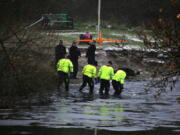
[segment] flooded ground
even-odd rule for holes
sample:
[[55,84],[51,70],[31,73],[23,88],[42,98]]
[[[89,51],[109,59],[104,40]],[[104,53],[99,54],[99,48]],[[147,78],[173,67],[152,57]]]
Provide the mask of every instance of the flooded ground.
[[168,91],[165,93],[163,93],[161,97],[157,99],[154,98],[154,94],[153,90],[148,93],[144,93],[144,84],[147,82],[139,81],[130,81],[126,82],[124,91],[121,98],[111,96],[114,90],[111,87],[110,96],[99,97],[98,93],[99,85],[96,85],[94,95],[88,95],[88,88],[85,88],[83,94],[78,92],[79,84],[71,84],[71,88],[68,93],[64,92],[58,92],[54,94],[54,102],[49,105],[43,105],[27,107],[28,106],[18,106],[12,109],[0,109],[0,132],[3,135],[27,134],[34,135],[36,134],[41,135],[41,134],[46,135],[72,135],[76,134],[81,135],[107,135],[111,134],[136,135],[180,135],[180,105],[178,102],[177,97],[180,97],[180,83],[177,83],[176,88],[172,91]]

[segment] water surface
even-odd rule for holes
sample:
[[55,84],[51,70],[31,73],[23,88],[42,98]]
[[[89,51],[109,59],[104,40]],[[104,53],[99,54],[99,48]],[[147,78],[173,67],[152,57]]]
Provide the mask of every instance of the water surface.
[[33,131],[36,126],[36,132],[43,128],[43,130],[48,134],[52,133],[51,130],[55,132],[56,129],[58,134],[60,131],[63,135],[62,130],[66,133],[65,129],[69,131],[70,128],[72,132],[78,133],[81,131],[88,132],[85,134],[91,134],[91,131],[94,134],[108,134],[108,132],[113,133],[135,133],[139,134],[144,133],[150,133],[149,131],[156,134],[157,133],[162,134],[167,133],[175,135],[176,134],[180,134],[180,105],[178,102],[177,97],[180,97],[180,83],[176,83],[176,88],[172,91],[167,91],[166,93],[162,93],[161,97],[157,99],[154,98],[154,91],[152,90],[147,93],[144,91],[144,87],[145,82],[128,81],[130,82],[126,82],[124,90],[121,97],[112,97],[113,90],[111,87],[110,96],[99,96],[98,93],[99,85],[95,85],[95,90],[93,95],[88,95],[88,87],[84,89],[84,94],[78,92],[79,84],[71,84],[71,88],[69,92],[58,92],[54,93],[54,102],[49,105],[41,105],[29,107],[25,106],[18,106],[12,109],[0,109],[0,127],[1,131],[5,134],[25,134],[38,134]]

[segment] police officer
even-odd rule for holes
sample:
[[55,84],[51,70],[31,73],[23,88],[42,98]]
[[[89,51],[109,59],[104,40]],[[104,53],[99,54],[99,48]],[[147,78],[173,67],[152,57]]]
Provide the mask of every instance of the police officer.
[[125,80],[126,76],[126,72],[121,69],[119,69],[115,74],[112,79],[112,85],[115,91],[114,94],[116,96],[121,96],[121,93],[124,87],[123,85],[124,85]]
[[66,57],[68,58],[63,58],[58,61],[57,64],[58,79],[58,90],[63,82],[64,82],[66,91],[70,90],[69,89],[69,77],[68,73],[71,72],[73,72],[73,65],[69,58],[69,56]]
[[78,47],[77,48],[77,43],[75,42],[73,42],[72,45],[69,50],[70,58],[71,62],[72,60],[73,66],[73,72],[71,76],[72,78],[76,79],[77,74],[78,70],[78,59],[81,55],[81,53]]
[[96,45],[95,46],[96,42],[97,41],[93,41],[91,42],[90,43],[90,44],[87,50],[86,55],[88,64],[92,63],[96,63],[95,57]]
[[82,71],[83,77],[83,82],[79,89],[80,92],[82,92],[82,89],[88,84],[90,89],[89,92],[89,94],[92,94],[94,89],[94,83],[93,78],[97,77],[96,76],[96,69],[97,63],[92,63],[88,64],[84,66]]
[[101,66],[98,73],[98,76],[100,80],[100,85],[99,94],[102,95],[104,94],[104,89],[105,91],[105,95],[108,95],[109,93],[110,86],[110,82],[109,82],[112,78],[114,74],[114,69],[112,67],[112,62],[110,61],[109,60],[107,65],[105,65]]
[[66,48],[63,44],[63,40],[60,40],[59,43],[55,48],[55,63],[58,64],[56,63],[60,60],[58,59],[65,58],[66,52]]

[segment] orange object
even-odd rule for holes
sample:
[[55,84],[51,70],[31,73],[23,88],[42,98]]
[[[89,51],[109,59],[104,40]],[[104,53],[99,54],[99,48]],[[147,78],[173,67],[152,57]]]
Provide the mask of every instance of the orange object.
[[99,45],[103,45],[101,44],[105,41],[112,42],[116,42],[123,43],[126,41],[122,40],[118,40],[110,39],[106,39],[102,38],[102,32],[99,32],[98,37],[95,39],[90,40],[92,39],[90,39],[86,40],[88,39],[82,40],[76,40],[76,42],[89,42],[94,41],[98,42]]

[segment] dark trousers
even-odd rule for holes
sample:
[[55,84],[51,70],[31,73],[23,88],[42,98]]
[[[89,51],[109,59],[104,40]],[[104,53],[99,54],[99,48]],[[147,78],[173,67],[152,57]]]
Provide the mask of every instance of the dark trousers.
[[110,84],[109,80],[100,79],[100,87],[99,92],[101,95],[104,94],[104,90],[105,90],[105,94],[108,95],[109,94]]
[[67,92],[69,89],[69,78],[68,73],[63,72],[59,71],[58,72],[58,90],[64,81],[65,89]]
[[89,56],[87,62],[89,63],[87,64],[92,64],[96,63],[95,56]]
[[83,75],[83,82],[81,86],[80,87],[79,91],[83,91],[81,90],[88,84],[90,89],[89,92],[89,93],[93,93],[94,87],[94,83],[93,79],[87,76]]
[[123,84],[119,84],[121,83],[114,80],[112,81],[112,85],[114,89],[115,90],[114,95],[119,96],[120,96],[123,88]]
[[76,59],[71,59],[71,60],[73,64],[73,72],[71,77],[74,78],[76,78],[78,71],[78,60]]

